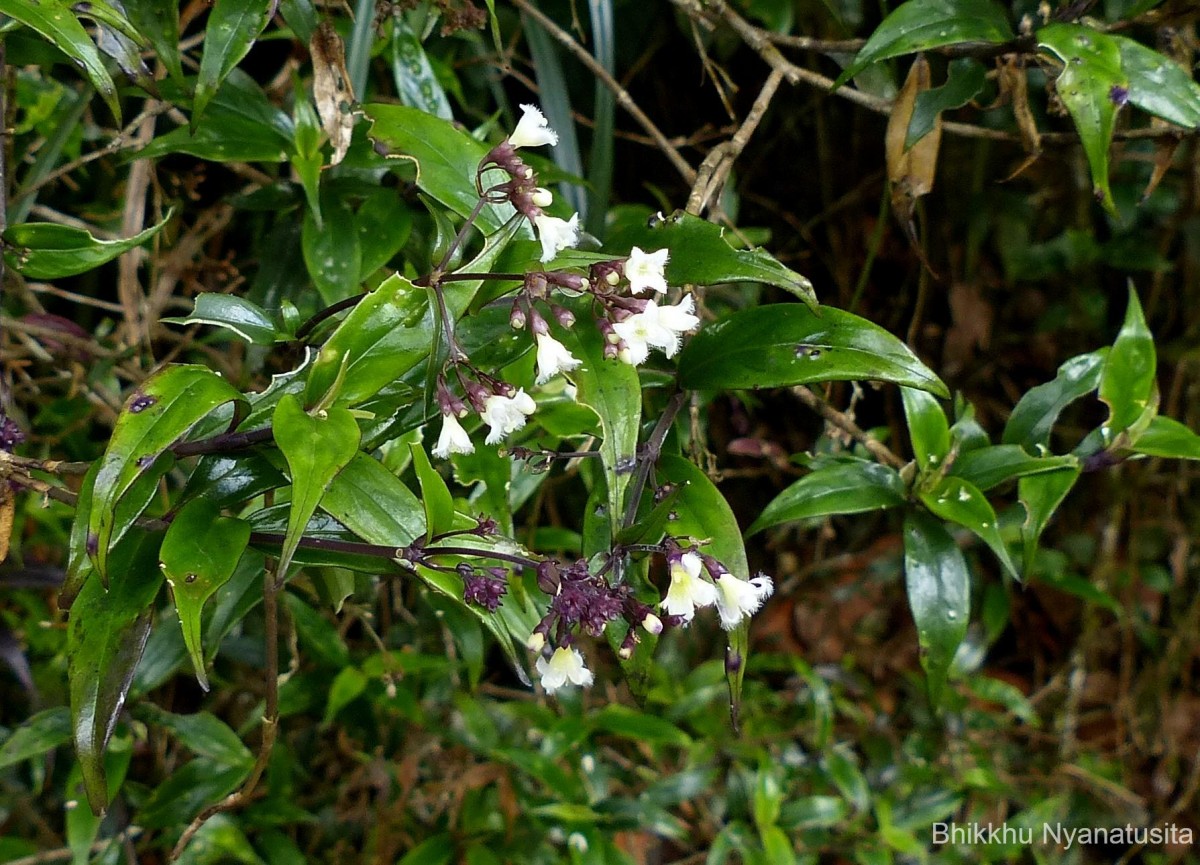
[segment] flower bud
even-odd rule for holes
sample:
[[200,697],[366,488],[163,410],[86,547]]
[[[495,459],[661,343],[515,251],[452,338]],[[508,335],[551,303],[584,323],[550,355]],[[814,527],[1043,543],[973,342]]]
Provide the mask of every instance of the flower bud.
[[545,636],[539,631],[534,631],[526,642],[528,650],[535,654],[540,654],[545,645],[546,641]]
[[553,202],[553,195],[550,190],[544,188],[538,187],[531,194],[530,199],[534,205],[540,208],[547,208],[551,206]]
[[641,623],[643,628],[649,633],[653,635],[660,635],[663,629],[663,623],[659,617],[652,613],[648,613],[643,619]]
[[509,321],[512,328],[518,330],[523,329],[527,323],[526,315],[518,300],[513,303]]
[[564,328],[568,329],[572,327],[575,322],[575,316],[570,310],[558,305],[551,305],[551,311],[557,322]]

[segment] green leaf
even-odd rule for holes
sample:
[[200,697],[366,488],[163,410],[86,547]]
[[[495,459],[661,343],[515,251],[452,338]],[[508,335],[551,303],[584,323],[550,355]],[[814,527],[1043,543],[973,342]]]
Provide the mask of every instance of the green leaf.
[[846,746],[835,746],[824,755],[824,763],[831,780],[845,799],[859,812],[866,812],[869,808],[871,799],[868,782]]
[[636,369],[632,365],[603,358],[603,339],[596,328],[577,326],[564,334],[564,343],[582,363],[571,375],[577,389],[577,401],[593,409],[600,418],[602,431],[601,454],[608,492],[607,506],[610,526],[614,536],[619,530],[623,516],[624,493],[633,472],[642,407],[641,386]]
[[1020,579],[1020,574],[1012,560],[999,531],[995,511],[982,493],[968,482],[958,477],[950,476],[942,479],[931,491],[920,493],[921,500],[930,511],[941,518],[964,526],[980,537],[993,551],[1009,574],[1016,579]]
[[171,731],[180,743],[196,756],[207,758],[224,767],[240,766],[248,770],[255,761],[254,755],[234,731],[225,722],[208,712],[200,712],[193,714],[177,714],[166,711],[151,703],[144,703],[136,712],[137,716],[148,723]]
[[961,107],[969,102],[982,91],[986,83],[987,70],[980,61],[968,56],[951,60],[947,72],[947,81],[942,86],[921,91],[917,95],[906,135],[904,150],[909,149],[932,130],[938,117],[943,112]]
[[25,760],[35,759],[70,741],[72,728],[70,712],[67,707],[54,707],[40,712],[29,718],[13,731],[0,747],[0,770]]
[[345,668],[350,662],[349,648],[332,622],[295,593],[289,592],[284,595],[284,603],[295,624],[298,637],[303,647],[317,663],[330,668]]
[[942,464],[950,449],[949,425],[945,412],[935,398],[925,391],[906,387],[901,389],[904,408],[914,454],[921,469],[925,471]]
[[206,21],[204,46],[197,78],[190,124],[194,130],[223,81],[245,56],[268,24],[276,4],[273,0],[215,0]]
[[107,592],[98,578],[87,579],[72,606],[67,637],[68,677],[75,750],[82,770],[85,789],[93,813],[100,814],[108,806],[109,796],[103,755],[111,737],[151,627],[153,612],[152,605],[164,578],[157,566],[157,538],[139,533],[112,551],[114,564],[122,578],[113,580]]
[[88,230],[52,223],[26,223],[9,227],[2,235],[5,245],[5,263],[30,279],[51,280],[84,273],[110,261],[127,251],[141,245],[158,233],[172,217],[170,211],[163,221],[127,239],[109,241],[97,240]]
[[1003,443],[1020,445],[1029,451],[1037,451],[1048,445],[1052,429],[1062,411],[1070,404],[1096,389],[1100,381],[1102,371],[1109,349],[1105,349],[1072,358],[1059,367],[1055,380],[1035,387],[1025,393],[1017,403],[1005,427],[1002,437]]
[[593,730],[606,732],[625,738],[652,745],[669,745],[686,748],[693,744],[690,736],[674,724],[653,714],[648,714],[629,707],[616,704],[609,704],[589,718],[589,722]]
[[1023,562],[1026,570],[1032,566],[1040,537],[1051,518],[1079,477],[1081,469],[1076,463],[1053,471],[1022,477],[1018,483],[1018,497],[1026,512],[1026,518],[1022,526]]
[[1131,286],[1124,323],[1104,364],[1098,391],[1099,398],[1110,407],[1110,417],[1103,428],[1106,442],[1110,442],[1134,425],[1156,401],[1156,354],[1153,337],[1148,328],[1136,293]]
[[905,572],[908,597],[918,633],[922,666],[926,673],[930,702],[937,706],[956,652],[966,633],[970,608],[970,581],[966,562],[956,543],[941,523],[915,510],[907,515],[904,528]]
[[1056,470],[1065,466],[1078,465],[1078,458],[1073,456],[1045,457],[1032,457],[1021,447],[1014,445],[999,445],[984,447],[959,455],[949,471],[950,475],[959,477],[973,485],[982,492],[986,492],[1014,478]]
[[201,615],[206,601],[230,579],[249,541],[250,527],[245,521],[221,516],[216,506],[205,499],[193,499],[178,512],[166,534],[160,552],[160,564],[171,591],[179,618],[185,643],[201,688],[208,690],[201,634]]
[[333,478],[350,462],[358,450],[360,433],[356,421],[348,409],[333,407],[314,416],[307,414],[296,397],[290,394],[281,398],[273,417],[274,439],[287,462],[292,480],[292,497],[285,540],[280,553],[277,575],[280,580],[285,579],[289,565],[310,518],[316,510]]
[[203,824],[175,861],[175,865],[229,865],[234,862],[243,865],[265,865],[234,819],[225,814],[217,814]]
[[173,0],[124,0],[124,8],[129,21],[152,46],[155,57],[163,63],[169,75],[176,80],[181,80],[183,75],[179,51],[179,12],[178,3]]
[[169,468],[158,458],[198,421],[223,404],[234,401],[239,407],[244,404],[243,396],[216,373],[200,365],[178,365],[168,367],[151,376],[126,401],[101,462],[92,495],[92,510],[89,517],[87,544],[90,556],[103,579],[109,578],[107,560],[109,548],[140,514],[148,500],[132,511],[120,511],[117,506],[138,482],[152,486],[145,478],[158,478]]
[[1133,450],[1137,453],[1157,457],[1200,460],[1200,436],[1183,424],[1170,418],[1156,415],[1150,422],[1146,430],[1139,435],[1133,444]]
[[82,68],[95,89],[99,92],[120,125],[121,114],[116,87],[97,48],[76,16],[70,4],[61,0],[0,0],[0,13],[16,20],[43,36]]
[[325,195],[322,199],[323,226],[319,226],[311,209],[305,211],[302,233],[302,250],[306,266],[315,286],[326,304],[331,305],[359,292],[362,256],[359,233],[354,214],[343,198]]
[[361,275],[367,277],[386,264],[404,245],[411,233],[413,222],[412,214],[402,197],[391,188],[383,188],[369,196],[358,209],[355,219],[361,253]]
[[626,238],[648,252],[667,247],[670,253],[665,275],[671,285],[709,285],[733,282],[760,282],[787,290],[813,308],[817,307],[817,299],[810,281],[805,277],[783,265],[763,249],[739,250],[730,245],[723,228],[694,215],[677,211],[665,219],[655,220],[640,232],[629,234]]
[[239,337],[255,345],[273,345],[277,338],[277,333],[273,322],[268,314],[255,303],[233,295],[212,293],[202,293],[196,296],[193,312],[185,317],[172,317],[160,319],[166,323],[185,325],[205,324],[223,328],[231,331]]
[[355,666],[348,666],[339,671],[330,685],[322,725],[329,726],[341,710],[365,691],[369,683],[367,676]]
[[680,384],[688,389],[742,389],[786,386],[836,380],[882,380],[948,397],[949,393],[944,384],[904,343],[872,322],[838,309],[823,306],[814,311],[801,304],[763,305],[738,312],[717,324],[703,328],[685,347],[679,358]]
[[404,484],[373,457],[360,452],[334,477],[319,506],[365,541],[376,544],[406,546],[426,532],[425,517],[421,502]]
[[866,460],[856,460],[822,467],[792,484],[771,501],[746,532],[748,536],[782,523],[825,516],[859,513],[898,506],[904,503],[906,491],[904,483],[895,469]]
[[1056,54],[1065,66],[1056,81],[1056,90],[1073,119],[1089,163],[1096,197],[1108,210],[1115,212],[1108,177],[1108,151],[1112,138],[1118,106],[1129,89],[1129,81],[1123,69],[1119,48],[1115,41],[1088,27],[1074,24],[1051,24],[1037,31],[1039,46]]
[[999,44],[1012,40],[1014,36],[1004,9],[992,0],[911,0],[902,4],[886,17],[834,84],[835,88],[844,83],[871,64],[885,59],[963,42]]
[[398,97],[403,104],[417,109],[444,120],[453,121],[453,115],[445,93],[435,74],[420,40],[403,15],[392,16],[392,31],[389,43],[389,56]]
[[1162,54],[1126,37],[1097,34],[1116,43],[1124,73],[1128,76],[1130,102],[1148,112],[1184,127],[1193,128],[1200,126],[1200,87],[1186,69]]
[[[469,215],[479,199],[474,183],[476,170],[489,149],[457,128],[449,121],[408,106],[376,103],[363,106],[364,113],[373,120],[369,135],[372,140],[416,161],[418,168],[418,187],[463,218]],[[476,224],[489,235],[506,222],[515,211],[508,204],[484,206]]]
[[[249,774],[252,767],[243,765],[225,766],[206,758],[196,758],[175,769],[146,799],[139,812],[138,824],[148,829],[163,829],[177,826],[192,819],[207,807],[219,802],[240,786]],[[197,843],[204,829],[202,828],[188,849]],[[217,821],[224,815],[218,815]]]
[[454,506],[452,496],[444,480],[433,466],[420,443],[411,442],[409,446],[415,472],[421,487],[422,499],[424,506],[427,529],[426,539],[431,540],[436,535],[452,529],[454,520]]

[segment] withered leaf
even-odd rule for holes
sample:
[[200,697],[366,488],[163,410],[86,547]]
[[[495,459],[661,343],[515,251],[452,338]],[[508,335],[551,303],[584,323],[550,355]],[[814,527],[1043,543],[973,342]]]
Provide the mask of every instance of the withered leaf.
[[1007,98],[1011,103],[1021,140],[1027,156],[1005,180],[1011,180],[1020,174],[1041,156],[1040,134],[1029,103],[1027,74],[1024,65],[1015,55],[1008,55],[999,62],[999,79],[1002,98]]
[[904,84],[893,105],[885,136],[885,148],[889,179],[892,185],[892,209],[914,247],[920,249],[913,215],[917,199],[929,193],[933,189],[942,128],[941,115],[936,118],[930,131],[906,150],[905,144],[918,93],[930,89],[930,68],[923,55],[918,55],[911,68]]
[[342,161],[349,147],[354,123],[353,107],[355,100],[350,76],[346,67],[344,42],[329,21],[324,21],[314,30],[310,43],[310,50],[314,72],[313,90],[314,98],[322,126],[333,147],[330,165],[337,165]]
[[15,509],[15,498],[10,485],[5,481],[0,481],[0,564],[6,560],[9,552],[12,532],[14,527]]

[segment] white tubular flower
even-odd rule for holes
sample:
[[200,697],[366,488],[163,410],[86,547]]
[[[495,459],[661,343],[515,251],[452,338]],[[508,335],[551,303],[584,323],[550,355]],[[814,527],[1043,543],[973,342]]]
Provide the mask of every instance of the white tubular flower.
[[535,411],[536,405],[532,398],[521,389],[511,397],[494,395],[487,398],[482,416],[483,420],[491,429],[485,440],[486,444],[493,445],[498,443],[509,434],[520,429],[525,425],[526,417]]
[[538,371],[536,382],[542,384],[560,372],[572,370],[580,365],[581,361],[572,355],[570,351],[560,342],[550,335],[538,333],[536,337],[537,347],[537,367]]
[[443,459],[448,459],[451,454],[470,454],[474,452],[474,446],[468,434],[454,414],[444,414],[443,419],[443,425],[436,445],[431,452],[434,456]]
[[647,253],[634,246],[624,266],[624,273],[630,284],[631,293],[636,294],[649,289],[664,295],[668,289],[665,277],[665,267],[669,258],[669,250],[664,248],[652,253]]
[[541,677],[541,683],[549,695],[568,685],[591,686],[594,680],[593,673],[586,668],[582,654],[576,649],[569,647],[558,647],[548,662],[544,657],[539,657],[536,662],[536,668]]
[[693,552],[683,553],[678,561],[672,561],[670,567],[671,583],[661,608],[669,615],[680,616],[687,622],[693,618],[696,608],[709,606],[717,601],[717,591],[715,586],[700,577],[703,564],[699,556]]
[[699,318],[694,315],[695,303],[691,295],[686,295],[678,305],[659,307],[654,300],[648,300],[643,311],[613,325],[613,329],[629,348],[629,362],[636,365],[645,361],[651,347],[659,348],[669,359],[679,351],[681,335],[694,329],[699,325]]
[[540,213],[534,220],[542,247],[541,263],[549,262],[562,250],[573,247],[579,242],[579,218],[577,213],[568,221]]
[[557,145],[558,141],[558,136],[556,132],[549,128],[548,122],[542,112],[537,106],[527,104],[520,106],[523,113],[514,131],[508,138],[508,143],[514,148],[542,146],[546,144]]
[[718,577],[716,600],[722,626],[726,630],[730,630],[738,626],[743,619],[759,610],[764,600],[773,593],[773,583],[769,576],[760,575],[746,581],[727,573]]

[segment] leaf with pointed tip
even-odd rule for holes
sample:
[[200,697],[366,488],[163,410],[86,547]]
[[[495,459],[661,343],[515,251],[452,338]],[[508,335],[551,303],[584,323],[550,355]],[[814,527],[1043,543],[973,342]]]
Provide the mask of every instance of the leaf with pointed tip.
[[215,0],[206,21],[204,46],[197,79],[190,124],[195,128],[224,80],[245,56],[268,24],[276,5],[276,0]]
[[680,383],[688,389],[743,389],[787,386],[837,380],[880,380],[923,390],[945,398],[950,394],[939,378],[899,339],[872,322],[836,308],[822,306],[815,311],[803,305],[791,303],[755,307],[738,312],[720,322],[702,329],[685,347],[679,358]]
[[333,478],[352,460],[359,448],[360,434],[356,421],[348,408],[332,407],[316,416],[307,415],[296,396],[286,395],[280,400],[273,417],[274,439],[287,462],[292,480],[292,497],[285,540],[280,555],[277,574],[281,580],[286,578],[288,567],[310,518],[316,510]]
[[160,319],[165,323],[184,325],[204,324],[226,329],[254,345],[273,345],[278,336],[274,324],[269,315],[255,303],[233,295],[213,293],[202,293],[196,296],[193,311],[185,317],[171,317]]
[[937,120],[944,111],[961,107],[969,102],[982,91],[986,83],[987,69],[978,59],[967,57],[952,60],[947,69],[947,80],[942,86],[925,90],[917,94],[912,114],[907,128],[904,149],[909,149],[933,130]]
[[1040,537],[1055,512],[1072,488],[1080,475],[1080,466],[1077,462],[1052,471],[1022,477],[1018,483],[1018,498],[1026,512],[1026,518],[1022,526],[1023,562],[1026,571],[1032,566]]
[[1126,37],[1103,34],[1096,35],[1116,42],[1120,55],[1122,68],[1129,80],[1129,101],[1148,112],[1185,128],[1200,128],[1200,86],[1183,67],[1161,53]]
[[1133,450],[1137,453],[1149,456],[1181,459],[1200,460],[1200,436],[1183,424],[1165,416],[1154,416],[1146,430],[1137,437],[1133,444]]
[[129,238],[109,241],[97,240],[88,230],[52,223],[26,223],[9,227],[2,235],[6,246],[5,260],[8,265],[28,278],[43,280],[77,275],[93,269],[144,243],[158,233],[169,221],[172,215],[170,211],[162,221]]
[[1011,558],[999,531],[995,511],[982,493],[970,483],[958,477],[950,476],[942,479],[931,491],[920,493],[921,500],[930,511],[943,519],[963,526],[979,536],[993,551],[1007,572],[1015,579],[1020,579],[1020,573]]
[[15,728],[0,747],[0,769],[4,769],[18,762],[35,759],[70,741],[72,728],[70,713],[66,707],[57,706],[37,713]]
[[959,455],[949,470],[950,475],[962,478],[984,493],[1010,480],[1078,464],[1078,458],[1070,455],[1064,456],[1034,457],[1017,445],[998,445],[982,447]]
[[921,469],[926,470],[940,465],[950,450],[950,438],[949,425],[944,410],[934,397],[925,391],[905,387],[901,389],[905,413],[914,454]]
[[160,552],[160,564],[172,594],[182,630],[184,641],[201,689],[208,690],[201,634],[201,616],[206,601],[231,578],[249,540],[251,526],[243,520],[221,516],[217,507],[206,499],[193,499],[177,513],[166,534]]
[[178,80],[182,78],[182,69],[179,51],[179,12],[178,3],[173,0],[124,0],[124,7],[130,22],[153,47],[154,56],[163,63],[171,77]]
[[866,460],[855,459],[822,467],[792,484],[770,502],[746,532],[748,536],[782,523],[827,516],[861,513],[903,505],[905,498],[905,484],[895,469]]
[[453,121],[453,116],[446,94],[433,69],[420,39],[403,16],[393,16],[391,35],[388,54],[399,99],[402,103],[444,120]]
[[436,535],[451,529],[454,521],[454,509],[453,498],[444,480],[431,463],[421,444],[417,442],[410,442],[409,447],[415,473],[420,484],[427,528],[426,540],[431,540]]
[[1062,411],[1069,405],[1097,388],[1109,349],[1104,348],[1094,352],[1072,358],[1061,365],[1054,380],[1030,389],[1019,400],[1007,422],[1002,437],[1002,443],[1020,445],[1032,453],[1048,445],[1052,429]]
[[1148,328],[1135,290],[1131,286],[1124,323],[1105,361],[1099,383],[1098,394],[1100,399],[1109,406],[1110,416],[1105,426],[1108,430],[1106,437],[1109,441],[1134,426],[1156,399],[1156,353],[1153,336]]
[[918,632],[922,666],[926,673],[928,691],[931,703],[937,706],[954,657],[966,633],[970,608],[970,579],[965,559],[954,540],[941,523],[918,511],[907,514],[904,528],[905,574],[909,603]]
[[151,376],[129,397],[118,419],[100,465],[92,495],[92,508],[89,518],[87,544],[91,558],[101,576],[108,579],[107,559],[109,548],[121,534],[142,513],[148,501],[133,510],[119,510],[118,505],[139,481],[144,484],[147,477],[160,477],[169,468],[160,460],[169,448],[198,421],[225,403],[235,402],[235,424],[239,410],[246,405],[243,395],[213,371],[198,365],[178,365],[168,367]]
[[425,516],[421,501],[394,475],[377,460],[365,453],[359,452],[334,478],[319,506],[366,542],[380,545],[406,546],[426,532]]

